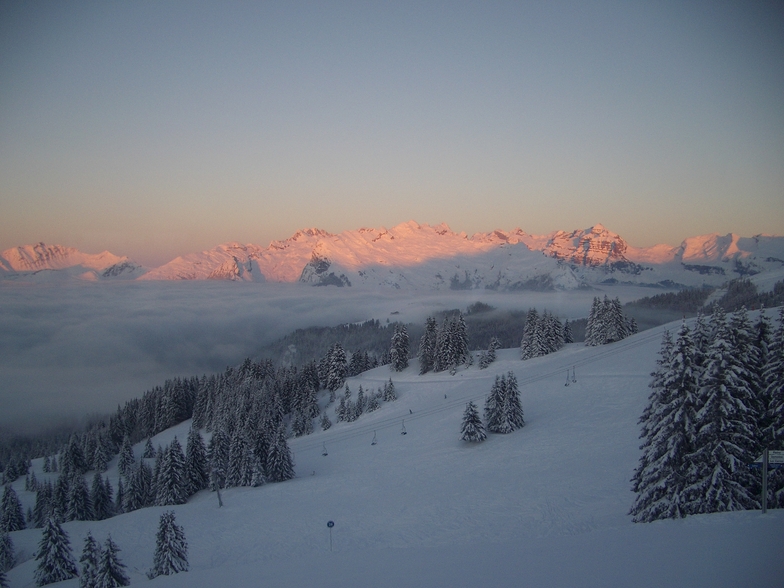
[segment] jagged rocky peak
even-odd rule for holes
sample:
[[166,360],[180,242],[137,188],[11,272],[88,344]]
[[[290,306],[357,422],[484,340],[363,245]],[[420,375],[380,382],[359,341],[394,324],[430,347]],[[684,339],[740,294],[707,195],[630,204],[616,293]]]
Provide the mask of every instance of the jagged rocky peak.
[[608,230],[600,224],[584,230],[577,230],[570,233],[559,231],[554,234],[545,247],[544,251],[549,255],[576,265],[595,266],[619,262],[627,261],[625,255],[628,245],[619,235]]

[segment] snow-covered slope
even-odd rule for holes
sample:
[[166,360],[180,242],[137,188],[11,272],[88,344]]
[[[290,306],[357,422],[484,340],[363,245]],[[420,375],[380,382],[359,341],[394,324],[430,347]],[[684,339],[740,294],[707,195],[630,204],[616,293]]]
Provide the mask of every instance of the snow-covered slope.
[[[683,520],[634,525],[626,514],[633,500],[629,480],[639,458],[638,419],[647,401],[649,376],[655,365],[662,329],[653,329],[605,347],[588,348],[575,343],[550,356],[520,362],[517,349],[503,350],[488,370],[463,369],[453,376],[444,373],[419,376],[416,364],[399,374],[380,367],[348,381],[350,388],[375,389],[392,376],[399,398],[352,423],[338,423],[329,430],[289,441],[295,457],[297,478],[284,483],[225,490],[221,509],[214,494],[204,490],[181,507],[144,509],[100,522],[73,522],[64,524],[77,555],[88,530],[101,542],[111,533],[134,584],[145,584],[144,572],[151,566],[158,519],[163,510],[173,510],[189,541],[190,572],[154,579],[153,586],[360,586],[541,587],[556,586],[691,587],[780,586],[784,571],[784,511],[741,512],[689,517]],[[470,446],[458,440],[462,412],[468,400],[483,401],[496,375],[514,370],[520,384],[527,426],[509,435],[493,435],[484,443]],[[24,561],[8,573],[12,588],[31,585],[35,563],[32,558],[41,530],[26,530],[10,534]],[[156,446],[187,435],[188,421],[153,438]],[[14,483],[26,507],[33,503],[21,480]],[[574,365],[578,382],[564,387],[564,373]],[[33,464],[39,480],[46,477],[37,459]],[[334,521],[331,552],[327,521]],[[116,488],[115,461],[109,471]]]
[[59,245],[47,245],[41,242],[34,245],[27,245],[7,249],[0,254],[0,276],[8,278],[33,278],[37,280],[48,280],[75,277],[87,280],[110,279],[135,279],[144,273],[144,268],[125,257],[119,257],[107,251],[97,254],[87,254],[76,249]]

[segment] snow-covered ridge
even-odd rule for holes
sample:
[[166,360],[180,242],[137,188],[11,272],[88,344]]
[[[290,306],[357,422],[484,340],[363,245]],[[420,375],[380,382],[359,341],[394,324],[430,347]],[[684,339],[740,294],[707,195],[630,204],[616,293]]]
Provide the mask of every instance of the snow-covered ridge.
[[65,277],[74,277],[87,280],[110,279],[135,279],[147,270],[125,257],[120,257],[107,251],[97,254],[88,254],[74,248],[57,245],[50,245],[40,242],[34,245],[27,245],[7,249],[0,254],[0,277],[14,278],[35,276],[38,280],[54,279]]
[[665,244],[639,249],[628,244],[622,237],[599,224],[572,232],[556,231],[547,235],[530,235],[519,228],[469,235],[454,232],[444,223],[434,226],[409,221],[391,228],[362,228],[335,234],[316,228],[301,229],[287,239],[272,241],[268,247],[230,242],[206,251],[184,255],[150,271],[107,252],[93,256],[68,248],[41,244],[10,249],[0,259],[0,271],[7,275],[51,269],[69,269],[69,273],[92,279],[122,277],[147,280],[207,280],[301,282],[313,285],[353,286],[359,285],[438,290],[445,289],[570,289],[600,283],[625,282],[650,285],[685,286],[719,285],[738,276],[784,273],[784,237],[762,235],[746,238],[733,234],[713,234],[687,238],[677,248]]

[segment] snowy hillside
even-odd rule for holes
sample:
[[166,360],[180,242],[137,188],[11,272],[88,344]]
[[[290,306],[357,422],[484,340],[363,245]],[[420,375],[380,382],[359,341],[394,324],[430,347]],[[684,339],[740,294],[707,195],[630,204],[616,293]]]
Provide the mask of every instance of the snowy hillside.
[[[77,557],[88,529],[101,542],[111,533],[134,585],[147,583],[144,573],[151,565],[158,520],[162,512],[173,508],[189,542],[190,572],[155,579],[151,586],[451,586],[626,586],[780,587],[784,571],[784,513],[779,511],[726,513],[634,525],[627,514],[633,499],[629,481],[639,458],[638,419],[646,402],[663,330],[659,327],[607,346],[588,348],[576,343],[548,356],[520,362],[518,349],[502,350],[488,369],[462,368],[453,377],[444,372],[419,376],[416,364],[397,374],[382,366],[347,381],[350,388],[376,389],[392,376],[399,398],[351,423],[337,423],[329,430],[290,440],[298,476],[289,482],[225,490],[221,509],[215,494],[203,490],[183,506],[147,508],[100,522],[64,523]],[[491,435],[485,443],[470,446],[458,440],[462,412],[470,399],[482,404],[496,375],[512,371],[517,374],[527,426],[508,435]],[[33,529],[10,534],[23,561],[8,573],[11,587],[31,586],[36,563],[31,559],[42,531]],[[154,446],[186,438],[189,421],[153,437]],[[14,484],[27,508],[33,499],[21,479]],[[567,369],[573,368],[578,380],[565,387]],[[109,466],[113,486],[117,485],[116,459]],[[46,478],[37,459],[33,466],[39,481]],[[334,521],[330,553],[329,520]],[[77,579],[61,585],[78,586]]]
[[43,243],[16,247],[3,251],[0,255],[0,277],[15,279],[24,278],[39,281],[48,281],[69,278],[78,278],[84,280],[113,279],[135,279],[144,273],[144,268],[124,257],[119,257],[107,251],[97,254],[88,254],[73,248],[56,245],[47,245]]

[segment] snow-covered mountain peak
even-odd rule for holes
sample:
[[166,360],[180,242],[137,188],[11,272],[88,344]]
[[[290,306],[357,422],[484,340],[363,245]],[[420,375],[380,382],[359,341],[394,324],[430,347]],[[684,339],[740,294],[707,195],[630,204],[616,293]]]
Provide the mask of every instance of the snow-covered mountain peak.
[[585,266],[597,266],[615,262],[628,261],[624,255],[628,247],[627,243],[617,234],[610,231],[598,224],[584,230],[577,230],[570,233],[559,231],[552,236],[544,249],[547,254],[573,264]]
[[137,278],[146,270],[126,257],[120,257],[107,251],[97,254],[90,254],[82,252],[77,249],[60,245],[48,245],[40,241],[38,244],[18,246],[3,251],[0,257],[0,272],[12,277],[23,275],[37,275],[37,279],[43,279],[43,272],[67,270],[67,274],[81,279],[94,280],[105,278]]

